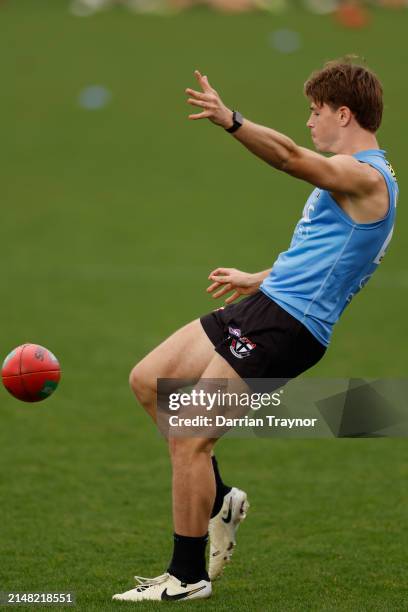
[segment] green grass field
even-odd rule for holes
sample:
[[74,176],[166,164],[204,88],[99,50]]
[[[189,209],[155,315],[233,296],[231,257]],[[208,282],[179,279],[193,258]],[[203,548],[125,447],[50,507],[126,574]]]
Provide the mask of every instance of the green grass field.
[[[328,17],[315,17],[297,9],[277,16],[258,14],[229,17],[200,9],[169,18],[132,16],[120,8],[85,20],[71,17],[63,0],[10,0],[0,5],[1,142],[0,151],[2,216],[0,230],[3,282],[1,288],[2,318],[1,351],[4,356],[16,345],[29,341],[41,343],[57,354],[63,366],[63,379],[55,397],[39,405],[24,405],[0,389],[1,507],[0,538],[0,591],[76,591],[78,610],[115,610],[132,606],[110,602],[111,594],[131,587],[133,574],[156,575],[164,570],[171,554],[170,467],[164,444],[129,393],[127,379],[131,366],[172,330],[214,307],[204,291],[208,272],[220,264],[254,271],[267,268],[288,243],[310,187],[271,170],[210,124],[187,122],[184,88],[192,84],[194,67],[205,71],[227,103],[255,121],[271,125],[309,147],[302,85],[309,73],[327,59],[349,52],[363,54],[385,82],[386,112],[379,138],[399,176],[401,193],[397,232],[381,269],[339,322],[329,353],[311,374],[332,377],[404,377],[406,372],[406,304],[408,285],[405,191],[408,176],[405,170],[408,12],[374,12],[370,29],[356,32],[343,30]],[[196,610],[361,612],[408,610],[406,569],[407,457],[405,440],[279,440],[229,439],[220,445],[218,456],[227,482],[247,489],[251,503],[250,516],[240,531],[238,552],[211,600],[193,604]],[[80,90],[96,83],[112,91],[111,105],[93,113],[77,106]],[[295,54],[281,55],[268,44],[272,30],[290,28],[300,33],[303,48]],[[139,610],[156,610],[162,606],[142,604]]]

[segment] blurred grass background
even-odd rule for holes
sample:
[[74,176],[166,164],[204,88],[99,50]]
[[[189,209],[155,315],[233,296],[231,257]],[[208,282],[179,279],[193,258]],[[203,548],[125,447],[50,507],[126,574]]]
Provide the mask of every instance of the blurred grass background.
[[[85,19],[74,18],[64,0],[10,0],[0,5],[1,142],[0,151],[2,215],[0,230],[3,282],[1,287],[2,319],[1,347],[4,355],[23,342],[37,342],[50,348],[62,362],[63,378],[56,396],[41,405],[22,405],[1,391],[1,496],[2,500],[0,590],[75,590],[81,610],[115,609],[109,595],[129,587],[132,574],[161,574],[170,555],[170,501],[169,466],[163,443],[131,397],[126,379],[133,364],[174,329],[214,307],[205,290],[208,272],[219,264],[253,271],[267,268],[287,245],[311,187],[272,170],[211,124],[188,122],[184,88],[193,84],[193,69],[203,70],[228,104],[251,119],[287,133],[302,145],[311,146],[306,125],[309,110],[301,88],[309,73],[327,60],[348,53],[363,55],[382,80],[385,91],[385,117],[378,137],[398,175],[401,193],[395,237],[380,270],[343,316],[326,357],[313,371],[313,375],[335,377],[404,377],[406,372],[407,300],[408,280],[405,196],[406,84],[408,12],[374,9],[369,29],[348,31],[327,16],[315,16],[295,7],[277,16],[261,13],[227,16],[200,8],[171,17],[135,16],[120,8]],[[401,528],[406,510],[407,447],[404,440],[280,441],[227,440],[219,450],[227,481],[248,488],[254,511],[241,533],[240,550],[213,600],[196,607],[221,610],[406,610],[404,563],[407,539]],[[80,93],[96,84],[112,93],[108,106],[91,112],[78,104]],[[272,46],[273,32],[284,28],[298,33],[299,51],[283,55]]]

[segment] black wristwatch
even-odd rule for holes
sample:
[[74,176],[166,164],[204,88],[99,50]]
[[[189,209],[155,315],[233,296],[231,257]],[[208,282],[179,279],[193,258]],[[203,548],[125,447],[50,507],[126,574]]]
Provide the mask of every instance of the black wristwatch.
[[244,119],[242,115],[237,111],[233,111],[233,124],[230,128],[226,128],[226,132],[233,133],[240,128],[243,124]]

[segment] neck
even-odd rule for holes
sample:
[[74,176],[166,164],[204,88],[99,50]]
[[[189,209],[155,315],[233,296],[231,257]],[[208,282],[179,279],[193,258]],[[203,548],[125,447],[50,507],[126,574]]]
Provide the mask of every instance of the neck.
[[372,133],[365,130],[360,130],[352,135],[347,135],[347,138],[339,139],[332,151],[334,154],[346,154],[351,155],[360,151],[371,149],[378,149],[379,145],[376,136]]

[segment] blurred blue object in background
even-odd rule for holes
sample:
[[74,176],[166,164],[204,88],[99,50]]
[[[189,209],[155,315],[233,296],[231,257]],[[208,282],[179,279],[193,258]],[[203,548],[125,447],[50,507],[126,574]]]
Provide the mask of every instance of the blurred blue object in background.
[[300,49],[301,45],[301,41],[299,33],[295,31],[287,29],[281,29],[275,31],[271,33],[270,38],[270,44],[277,50],[281,53],[286,54],[294,53]]
[[110,101],[112,96],[110,91],[103,86],[99,85],[90,85],[92,86],[85,87],[80,93],[78,97],[78,102],[80,106],[88,110],[97,110],[102,108],[108,105]]

